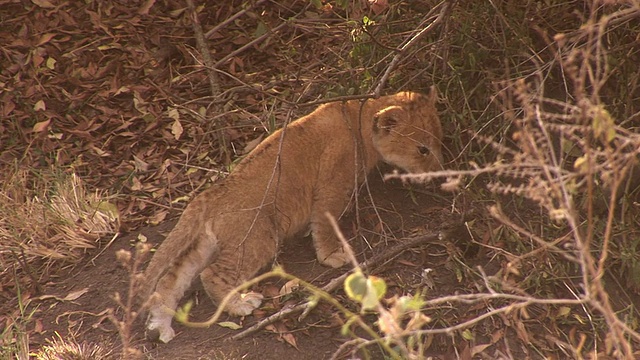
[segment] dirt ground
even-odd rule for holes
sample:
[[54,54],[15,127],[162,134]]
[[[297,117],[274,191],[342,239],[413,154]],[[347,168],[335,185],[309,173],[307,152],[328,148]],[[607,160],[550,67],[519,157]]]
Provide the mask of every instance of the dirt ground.
[[[129,280],[128,272],[115,260],[115,252],[120,249],[132,250],[139,233],[143,233],[151,244],[159,244],[175,223],[174,219],[156,227],[148,228],[119,237],[105,249],[87,255],[85,261],[47,284],[43,294],[58,297],[40,301],[34,319],[43,326],[37,335],[31,337],[31,347],[36,350],[57,333],[64,338],[74,338],[79,342],[95,343],[113,349],[115,355],[121,351],[121,343],[116,328],[107,318],[106,310],[112,308],[119,318],[123,313],[117,308],[113,298],[115,292],[125,295]],[[307,318],[300,322],[295,318],[286,320],[241,340],[227,340],[229,336],[239,331],[216,326],[209,328],[190,328],[173,323],[178,335],[169,344],[155,344],[144,340],[143,320],[136,321],[133,330],[133,341],[136,348],[143,351],[150,359],[329,359],[348,338],[340,335],[341,318],[328,304],[321,304]],[[384,225],[378,221],[368,196],[360,196],[360,216],[362,231],[370,244],[354,240],[353,247],[359,249],[358,259],[363,260],[398,241],[391,237],[399,238],[433,231],[455,216],[450,214],[450,199],[440,194],[434,186],[406,186],[394,181],[384,184],[378,174],[370,176],[371,197]],[[449,293],[458,285],[454,274],[447,264],[449,258],[446,244],[430,244],[404,253],[374,273],[385,278],[389,286],[388,294],[405,294],[417,291],[423,282],[421,271],[426,268],[434,269],[435,287],[432,296]],[[277,262],[288,272],[317,285],[323,285],[331,279],[343,273],[346,269],[329,269],[317,263],[310,239],[304,238],[287,242]],[[183,300],[194,299],[193,320],[206,320],[214,311],[214,306],[196,281]],[[304,297],[294,293],[290,298],[267,301],[256,315],[264,316],[287,304],[295,303]],[[447,340],[434,341],[433,352],[434,358],[447,358]],[[347,236],[352,236],[356,227],[355,213],[340,222]],[[258,290],[268,294],[282,285],[283,281],[274,280],[261,283]],[[222,320],[238,321],[245,328],[258,321],[258,316],[249,316],[243,319],[226,318],[224,314]],[[83,294],[70,302],[58,300],[79,292]],[[335,296],[345,305],[350,302],[340,290]],[[337,358],[352,358],[357,355],[346,352]],[[378,236],[383,225],[388,237]]]

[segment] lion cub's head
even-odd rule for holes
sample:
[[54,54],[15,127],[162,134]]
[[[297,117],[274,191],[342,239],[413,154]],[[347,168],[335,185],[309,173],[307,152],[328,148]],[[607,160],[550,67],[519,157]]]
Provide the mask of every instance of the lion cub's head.
[[403,92],[387,97],[385,103],[391,104],[374,114],[373,125],[373,143],[376,149],[382,156],[385,162],[392,164],[412,173],[428,172],[442,169],[442,155],[441,151],[442,131],[435,104],[437,97],[434,89],[427,95],[411,92]]

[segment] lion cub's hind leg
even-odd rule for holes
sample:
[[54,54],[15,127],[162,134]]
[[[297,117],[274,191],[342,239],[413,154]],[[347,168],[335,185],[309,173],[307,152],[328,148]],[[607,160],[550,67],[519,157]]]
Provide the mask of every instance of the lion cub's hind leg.
[[[166,272],[158,281],[155,288],[155,292],[158,296],[158,301],[150,307],[149,316],[146,326],[148,338],[153,341],[161,341],[165,343],[169,342],[175,335],[175,333],[171,326],[172,318],[180,300],[190,285],[194,277],[205,267],[215,250],[215,238],[210,238],[206,236],[202,236],[195,246],[181,255],[173,261]],[[179,241],[180,237],[171,237],[168,241]]]
[[[256,252],[248,249],[243,251],[243,245],[238,248],[232,247],[223,250],[216,260],[203,270],[200,275],[201,281],[205,290],[211,299],[219,306],[225,297],[236,287],[242,284],[253,277],[256,273],[266,266],[275,255],[275,248],[273,254]],[[251,314],[254,310],[260,306],[263,298],[261,294],[254,292],[250,292],[232,295],[225,308],[226,312],[232,315],[239,316],[245,316]]]

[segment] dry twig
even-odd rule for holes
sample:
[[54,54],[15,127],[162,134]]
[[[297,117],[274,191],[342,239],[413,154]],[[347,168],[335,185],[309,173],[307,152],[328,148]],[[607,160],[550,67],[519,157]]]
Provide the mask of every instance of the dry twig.
[[217,73],[213,70],[214,64],[209,51],[202,28],[200,24],[193,0],[187,0],[189,10],[189,14],[191,18],[196,42],[199,52],[201,53],[202,59],[206,67],[212,98],[215,98],[220,95],[221,91]]
[[239,11],[222,22],[217,25],[213,28],[206,32],[204,35],[205,38],[211,38],[213,34],[225,27],[227,25],[231,23],[238,18],[245,14],[249,11],[261,4],[267,0],[259,0],[252,4],[251,4],[246,8]]

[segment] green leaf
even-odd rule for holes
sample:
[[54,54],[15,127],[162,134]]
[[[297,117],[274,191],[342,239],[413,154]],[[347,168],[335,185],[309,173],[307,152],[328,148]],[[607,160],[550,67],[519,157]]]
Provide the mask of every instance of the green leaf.
[[266,33],[268,29],[267,28],[263,22],[259,22],[253,35],[255,39],[261,36]]
[[231,321],[225,321],[217,323],[217,325],[234,330],[237,330],[242,328],[242,326]]
[[461,283],[463,279],[463,274],[461,270],[462,269],[456,268],[455,271],[456,278],[459,284],[460,283]]
[[560,317],[564,317],[568,316],[571,312],[571,308],[567,306],[562,306],[558,309],[557,316]]
[[468,329],[467,329],[462,332],[462,337],[466,340],[470,341],[474,339],[474,336],[472,332]]
[[111,217],[112,218],[119,218],[119,213],[118,209],[116,205],[110,202],[106,201],[102,201],[98,203],[97,209],[105,213]]
[[370,19],[370,18],[365,15],[363,18],[363,26],[365,27],[376,24],[374,23],[376,22]]
[[616,135],[616,131],[614,126],[611,126],[607,131],[605,137],[606,142],[609,143],[613,141],[615,139]]
[[385,281],[381,278],[373,276],[366,277],[362,272],[357,271],[348,276],[344,283],[344,288],[347,296],[353,300],[362,304],[362,309],[363,311],[375,309],[378,305],[380,300],[385,295],[387,287]]
[[55,68],[56,62],[57,62],[54,58],[50,57],[48,57],[46,63],[46,67],[52,70],[56,69]]
[[578,314],[579,313],[574,313],[573,315],[573,319],[574,318],[582,324],[584,324],[583,325],[587,323],[587,320],[583,317]]
[[307,302],[307,307],[310,308],[315,308],[318,304],[320,300],[320,297],[316,295],[312,295],[308,297]]
[[583,155],[575,160],[574,165],[574,169],[578,170],[580,174],[584,174],[588,173],[588,167],[589,163],[587,160],[587,155]]
[[582,155],[582,152],[578,146],[573,141],[566,139],[562,138],[564,139],[561,139],[561,147],[563,154],[568,155],[574,157],[578,157]]
[[184,323],[188,321],[189,314],[191,309],[193,305],[193,301],[188,301],[184,306],[177,309],[175,316],[174,316],[177,321],[180,322]]
[[420,294],[416,294],[413,296],[404,296],[400,297],[396,303],[396,307],[400,310],[400,313],[404,313],[408,311],[420,311],[424,307],[426,303]]
[[150,123],[154,122],[156,119],[156,118],[153,114],[149,113],[147,113],[141,117],[146,121],[144,122]]
[[380,278],[374,276],[370,276],[367,280],[366,285],[366,292],[363,298],[362,303],[362,310],[371,310],[375,309],[386,292],[386,284],[384,280]]
[[601,105],[600,105],[595,108],[595,114],[592,120],[592,125],[593,131],[595,136],[603,140],[608,143],[612,141],[615,137],[616,133],[615,128],[615,122],[613,118],[607,110]]
[[362,302],[362,300],[366,294],[367,285],[366,282],[366,277],[360,271],[356,271],[350,275],[345,279],[344,285],[344,289],[348,297],[353,300],[357,302]]
[[349,330],[352,324],[356,321],[358,317],[356,316],[352,316],[342,325],[341,330],[341,334],[342,336],[346,336],[349,335],[350,331],[351,330]]

